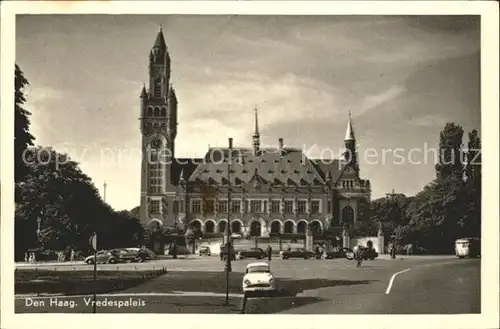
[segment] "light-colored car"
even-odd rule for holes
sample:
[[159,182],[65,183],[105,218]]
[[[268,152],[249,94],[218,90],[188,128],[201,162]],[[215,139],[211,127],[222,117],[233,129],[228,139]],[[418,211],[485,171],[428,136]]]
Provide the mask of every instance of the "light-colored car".
[[245,274],[243,278],[242,289],[245,295],[252,292],[261,292],[276,291],[277,289],[275,279],[270,270],[270,265],[266,262],[254,262],[247,265]]

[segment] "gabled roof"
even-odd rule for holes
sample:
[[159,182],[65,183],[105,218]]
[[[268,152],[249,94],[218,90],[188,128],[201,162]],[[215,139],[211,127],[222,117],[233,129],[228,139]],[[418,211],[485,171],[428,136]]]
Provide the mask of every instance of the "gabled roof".
[[[251,148],[233,148],[231,156],[231,184],[236,184],[239,182],[246,184],[252,183],[254,179],[258,179],[260,183],[288,184],[301,185],[301,180],[310,183],[317,182],[323,184],[324,179],[318,171],[313,163],[303,154],[302,150],[293,148],[287,148],[280,150],[273,148],[261,149],[259,153],[254,155]],[[210,148],[204,158],[203,163],[199,164],[190,177],[190,181],[200,180],[207,183],[210,178],[222,184],[222,177],[227,179],[228,173],[229,148]],[[254,176],[257,171],[258,175]]]

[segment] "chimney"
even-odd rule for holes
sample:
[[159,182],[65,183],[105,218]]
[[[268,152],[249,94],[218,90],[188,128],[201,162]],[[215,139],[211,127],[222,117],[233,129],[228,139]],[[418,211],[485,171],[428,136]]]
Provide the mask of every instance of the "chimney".
[[283,138],[279,138],[279,148],[280,150],[283,149]]
[[229,148],[232,149],[233,147],[233,138],[229,138]]

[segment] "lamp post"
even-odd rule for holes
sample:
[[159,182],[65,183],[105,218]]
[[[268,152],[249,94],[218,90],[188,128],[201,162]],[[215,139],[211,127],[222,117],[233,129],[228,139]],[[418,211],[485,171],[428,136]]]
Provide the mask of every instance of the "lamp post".
[[227,248],[225,269],[226,275],[226,305],[230,304],[229,303],[229,274],[231,271],[231,259],[232,255],[231,240],[230,228],[231,222],[231,206],[230,208],[231,202],[231,172],[232,150],[233,150],[232,145],[232,138],[229,138],[228,164],[228,172],[227,176],[228,182],[228,214],[226,230],[227,237],[226,248]]
[[390,211],[391,231],[390,240],[392,245],[391,252],[391,256],[394,260],[395,256],[395,231],[394,233],[395,225],[395,212],[397,205],[396,198],[395,200],[396,195],[394,191],[394,189],[393,188],[391,193],[386,193],[386,197],[390,204]]

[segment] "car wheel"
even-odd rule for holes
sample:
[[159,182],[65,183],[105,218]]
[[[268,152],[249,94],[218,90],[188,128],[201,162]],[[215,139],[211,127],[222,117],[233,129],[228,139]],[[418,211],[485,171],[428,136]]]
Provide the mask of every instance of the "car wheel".
[[91,265],[95,262],[91,259],[90,259],[85,262],[89,265]]
[[116,262],[117,261],[113,258],[109,259],[109,261],[110,264],[115,264]]

